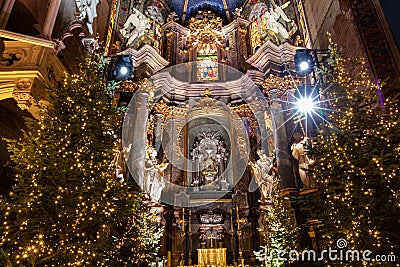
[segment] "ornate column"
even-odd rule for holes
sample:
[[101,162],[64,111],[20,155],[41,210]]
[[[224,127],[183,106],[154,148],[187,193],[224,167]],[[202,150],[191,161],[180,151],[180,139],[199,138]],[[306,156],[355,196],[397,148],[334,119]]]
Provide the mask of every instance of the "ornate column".
[[233,258],[233,264],[235,265],[237,264],[236,259],[236,247],[235,245],[234,228],[233,213],[234,209],[231,209],[230,211],[230,215],[231,235],[231,242]]
[[192,214],[190,208],[189,210],[188,227],[188,265],[191,266],[192,264],[192,235],[191,224],[191,220]]
[[18,105],[21,109],[29,109],[34,102],[35,100],[31,93],[33,87],[34,79],[35,78],[19,78],[16,83],[15,88],[12,94]]
[[239,254],[238,261],[239,265],[244,265],[244,261],[242,249],[242,236],[243,232],[241,229],[241,224],[244,223],[244,219],[240,219],[239,213],[239,209],[237,204],[236,206],[236,212],[237,216],[236,220],[237,224],[237,228],[238,244],[238,248]]
[[285,125],[284,125],[286,120],[284,114],[282,105],[285,105],[277,97],[275,92],[271,92],[272,98],[271,111],[273,123],[273,128],[275,144],[276,155],[278,170],[280,176],[282,189],[289,188],[296,188],[294,177],[293,168],[291,158],[289,151],[289,145],[288,138]]
[[169,62],[172,65],[183,63],[189,61],[189,51],[187,51],[187,37],[189,34],[189,29],[171,20],[162,26],[164,32],[167,40],[167,46],[165,51],[166,53],[164,56]]
[[5,0],[3,3],[2,10],[1,8],[0,15],[0,29],[5,29],[6,26],[11,12],[15,2],[15,0]]
[[378,0],[362,0],[352,1],[346,0],[350,5],[354,15],[356,24],[372,70],[373,74],[378,78],[383,80],[389,77],[383,92],[384,96],[387,97],[397,92],[398,88],[396,83],[400,76],[400,62],[396,45],[392,36],[384,26],[385,19],[381,16],[385,16]]
[[265,122],[265,118],[264,111],[260,110],[256,111],[254,113],[259,124],[259,128],[260,134],[262,140],[261,141],[262,148],[268,157],[269,156],[269,149],[267,132]]
[[162,114],[156,114],[155,130],[154,135],[154,147],[155,147],[158,152],[161,146],[162,138],[162,119],[164,115]]
[[128,163],[131,164],[130,169],[132,176],[141,188],[143,188],[144,182],[144,169],[146,149],[147,127],[148,114],[147,105],[147,100],[150,95],[146,92],[142,92],[135,96],[137,98],[133,107],[129,107],[130,118],[129,119],[128,126],[123,134],[123,140],[130,143],[124,143],[124,147],[130,146],[129,159]]
[[173,226],[175,222],[175,216],[173,211],[169,209],[165,210],[163,216],[165,220],[164,238],[164,242],[165,246],[164,247],[164,251],[167,261],[167,265],[163,265],[166,266],[171,267],[172,265],[172,253],[173,231],[174,227]]
[[44,24],[42,30],[42,35],[47,39],[51,39],[51,37],[53,29],[57,16],[61,0],[50,0],[49,6]]

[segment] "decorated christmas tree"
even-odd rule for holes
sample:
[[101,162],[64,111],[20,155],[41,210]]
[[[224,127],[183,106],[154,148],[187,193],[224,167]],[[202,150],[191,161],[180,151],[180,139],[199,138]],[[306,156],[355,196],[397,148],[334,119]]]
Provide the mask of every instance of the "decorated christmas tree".
[[[331,54],[328,62],[334,71],[321,73],[327,83],[326,98],[330,99],[328,109],[327,122],[320,127],[320,132],[314,143],[313,151],[316,162],[314,166],[314,177],[322,188],[321,199],[312,198],[313,214],[314,218],[319,218],[322,222],[320,231],[326,244],[346,250],[351,249],[362,251],[368,250],[372,251],[371,259],[378,254],[386,255],[395,254],[400,255],[400,126],[399,108],[396,96],[383,100],[379,84],[371,78],[366,62],[362,59],[347,59],[340,54],[336,46],[332,44],[330,48]],[[363,263],[351,262],[347,261],[352,266]],[[346,265],[345,261],[336,263],[341,266]],[[344,239],[341,244],[337,243],[338,239]]]
[[279,182],[275,181],[271,196],[269,202],[265,205],[265,210],[263,210],[261,215],[262,219],[262,222],[259,229],[261,238],[262,238],[261,243],[264,245],[260,251],[254,251],[256,258],[266,266],[272,266],[276,267],[285,265],[288,262],[281,259],[283,255],[279,252],[285,252],[284,257],[287,257],[290,251],[296,248],[298,229],[293,223],[293,221],[288,209],[289,202],[284,197],[279,194]]
[[115,168],[112,163],[117,151],[119,126],[114,123],[119,114],[119,110],[112,106],[112,94],[118,85],[105,79],[107,60],[102,56],[94,54],[81,65],[79,75],[67,75],[65,79],[49,89],[50,104],[42,108],[39,120],[27,120],[28,129],[24,134],[23,138],[10,144],[10,151],[15,164],[16,184],[1,211],[4,222],[1,229],[0,258],[0,266],[150,266],[157,252],[161,232],[155,221],[155,216],[144,202],[143,196],[133,190],[132,186],[129,182],[116,179]]

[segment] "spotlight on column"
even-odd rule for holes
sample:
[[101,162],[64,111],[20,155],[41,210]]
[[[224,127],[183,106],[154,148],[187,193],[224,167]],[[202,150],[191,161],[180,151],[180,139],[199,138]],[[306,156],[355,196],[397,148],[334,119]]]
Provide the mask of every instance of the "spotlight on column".
[[300,75],[306,75],[312,72],[314,68],[314,64],[315,66],[313,55],[311,54],[312,50],[308,49],[297,49],[294,57],[294,61],[296,69],[296,72]]
[[119,81],[126,80],[132,77],[133,65],[132,59],[131,59],[130,55],[117,55],[112,58],[111,63],[111,79]]

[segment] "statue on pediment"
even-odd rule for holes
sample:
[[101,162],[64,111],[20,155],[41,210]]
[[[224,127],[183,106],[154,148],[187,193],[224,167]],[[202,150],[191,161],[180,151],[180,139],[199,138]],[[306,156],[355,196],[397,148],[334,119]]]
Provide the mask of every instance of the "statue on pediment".
[[249,165],[251,168],[252,173],[255,178],[260,190],[262,197],[261,203],[265,203],[267,199],[270,199],[272,195],[272,192],[276,178],[276,172],[274,168],[274,163],[273,158],[267,156],[263,150],[258,150],[257,152],[259,159],[255,163],[250,161]]
[[165,186],[165,182],[163,178],[164,172],[168,166],[168,163],[164,163],[158,164],[157,161],[157,150],[153,147],[149,146],[146,152],[147,154],[145,163],[144,176],[143,188],[146,193],[150,196],[153,201],[158,202],[160,199],[162,191]]
[[309,172],[310,168],[314,164],[314,160],[307,155],[309,144],[310,141],[308,137],[304,137],[302,138],[297,140],[292,144],[291,148],[292,152],[292,156],[297,160],[298,160],[299,172],[300,177],[302,182],[304,186],[302,189],[306,189],[304,190],[315,188],[316,184],[312,176]]
[[140,37],[142,37],[151,26],[149,22],[147,17],[138,10],[134,8],[132,8],[132,10],[122,29],[119,30],[122,36],[126,39],[127,39],[126,44],[126,46],[132,46],[138,41]]
[[[291,22],[292,21],[288,18],[283,9],[287,7],[290,2],[288,2],[281,6],[272,4],[276,7],[270,7],[269,12],[269,18],[267,28],[268,29],[276,33],[276,34],[280,34],[284,39],[288,39],[290,37],[288,31],[283,24],[278,21],[281,17],[283,21],[287,22]],[[274,0],[272,0],[271,3],[274,3]]]

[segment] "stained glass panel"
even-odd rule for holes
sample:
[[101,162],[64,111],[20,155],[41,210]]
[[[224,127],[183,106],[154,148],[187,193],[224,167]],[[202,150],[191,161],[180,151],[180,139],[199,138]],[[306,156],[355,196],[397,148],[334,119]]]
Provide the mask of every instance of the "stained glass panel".
[[198,56],[197,67],[197,75],[198,81],[214,81],[218,80],[218,61],[217,56]]

